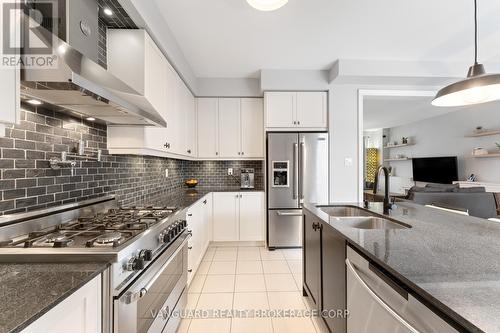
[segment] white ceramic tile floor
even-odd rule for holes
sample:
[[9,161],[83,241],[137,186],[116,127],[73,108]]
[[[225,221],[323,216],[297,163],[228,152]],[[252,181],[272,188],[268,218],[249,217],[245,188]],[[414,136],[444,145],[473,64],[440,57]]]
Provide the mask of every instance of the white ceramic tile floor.
[[[302,258],[300,250],[281,250],[269,251],[263,247],[238,247],[210,246],[188,290],[188,303],[187,310],[208,310],[208,317],[188,319],[183,319],[177,333],[251,333],[255,332],[264,333],[320,333],[310,318],[294,318],[290,317],[270,318],[260,318],[256,315],[256,311],[267,310],[302,310],[307,309],[307,303],[302,296]],[[232,318],[221,318],[214,310],[224,311],[229,309],[237,311]]]

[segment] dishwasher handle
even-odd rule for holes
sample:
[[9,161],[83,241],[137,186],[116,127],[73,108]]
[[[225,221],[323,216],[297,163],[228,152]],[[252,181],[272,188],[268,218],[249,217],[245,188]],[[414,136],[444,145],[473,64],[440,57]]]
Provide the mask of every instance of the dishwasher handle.
[[353,274],[355,278],[374,300],[395,319],[408,329],[411,333],[422,333],[415,328],[403,318],[390,306],[372,290],[368,284],[363,280],[356,270],[356,269],[352,264],[349,259],[346,259],[345,262],[348,269]]

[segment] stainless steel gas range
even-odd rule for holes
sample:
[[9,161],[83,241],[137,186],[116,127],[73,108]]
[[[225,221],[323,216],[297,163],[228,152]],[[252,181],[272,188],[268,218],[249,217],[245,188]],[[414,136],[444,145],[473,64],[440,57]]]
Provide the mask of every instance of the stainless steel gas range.
[[182,310],[186,302],[185,290],[187,282],[187,244],[191,233],[187,230],[185,209],[167,206],[157,207],[120,207],[113,195],[84,202],[57,207],[30,213],[0,217],[0,262],[62,262],[107,261],[111,263],[109,269],[103,273],[103,332],[126,333],[172,333],[176,331],[179,321],[178,316],[172,316],[175,310]]

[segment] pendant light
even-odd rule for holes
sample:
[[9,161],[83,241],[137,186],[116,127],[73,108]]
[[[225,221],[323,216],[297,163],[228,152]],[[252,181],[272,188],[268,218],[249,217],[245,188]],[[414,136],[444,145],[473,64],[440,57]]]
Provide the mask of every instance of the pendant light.
[[282,7],[288,3],[288,0],[247,0],[248,4],[254,8],[261,11],[271,11],[276,10]]
[[483,65],[477,62],[478,45],[477,28],[477,0],[474,0],[475,45],[475,57],[474,64],[469,69],[466,79],[452,84],[445,87],[440,90],[432,102],[433,106],[446,106],[450,107],[471,105],[500,100],[500,74],[486,74],[485,70]]

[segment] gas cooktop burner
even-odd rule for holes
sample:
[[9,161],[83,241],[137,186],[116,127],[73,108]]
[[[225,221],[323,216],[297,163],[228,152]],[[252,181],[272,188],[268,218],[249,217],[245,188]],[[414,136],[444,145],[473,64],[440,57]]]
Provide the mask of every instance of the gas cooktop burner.
[[107,244],[115,242],[121,239],[122,235],[120,232],[107,232],[99,236],[95,239],[95,242],[99,244]]
[[46,236],[45,241],[45,242],[50,243],[52,243],[66,241],[68,240],[68,237],[64,234],[59,232],[55,232],[57,233],[50,234]]
[[0,242],[0,247],[35,247],[39,248],[44,247],[52,247],[56,248],[67,247],[77,248],[92,247],[116,247],[130,240],[144,231],[159,223],[170,216],[177,209],[169,207],[132,207],[128,208],[113,208],[95,215],[91,216],[80,217],[76,220],[71,222],[58,225],[44,230],[32,232],[12,239]]

